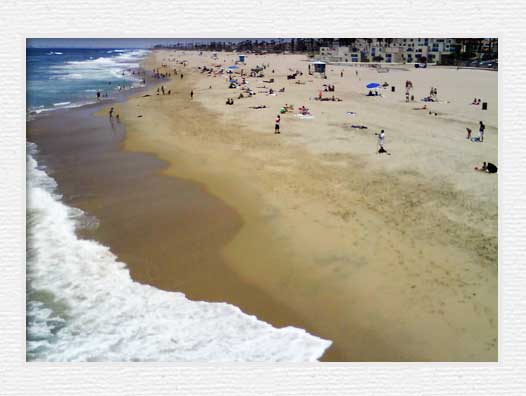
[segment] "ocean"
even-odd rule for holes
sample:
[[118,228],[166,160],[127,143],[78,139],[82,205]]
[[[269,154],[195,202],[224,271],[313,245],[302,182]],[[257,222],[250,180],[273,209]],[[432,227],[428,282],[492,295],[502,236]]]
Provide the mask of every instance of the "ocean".
[[134,73],[139,66],[139,62],[149,52],[142,49],[58,49],[29,48],[26,51],[26,62],[27,84],[26,98],[28,113],[38,113],[45,111],[50,111],[60,108],[75,107],[96,102],[97,98],[97,92],[101,92],[101,99],[112,96],[115,92],[125,88],[138,87],[142,85],[142,77]]
[[[68,206],[63,202],[59,186],[51,176],[53,171],[38,163],[39,149],[34,143],[27,142],[27,244],[26,357],[28,361],[176,361],[181,362],[316,361],[332,343],[293,327],[277,328],[243,312],[233,305],[188,300],[183,293],[164,291],[133,281],[125,263],[119,261],[109,248],[93,240],[79,238],[77,232],[83,228],[98,226],[98,220],[78,209]],[[94,50],[30,49],[27,58],[27,95],[28,117],[38,117],[41,112],[59,108],[79,106],[95,101],[95,91],[107,88],[109,97],[122,86],[141,85],[140,80],[131,72],[148,52],[143,50],[120,50],[116,49]]]

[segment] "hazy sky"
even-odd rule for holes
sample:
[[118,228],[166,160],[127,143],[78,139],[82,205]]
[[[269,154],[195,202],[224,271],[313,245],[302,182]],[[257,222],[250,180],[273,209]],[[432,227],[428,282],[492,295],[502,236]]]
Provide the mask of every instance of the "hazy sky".
[[[158,44],[174,44],[178,42],[198,42],[221,41],[230,41],[235,42],[245,40],[240,38],[215,38],[209,39],[205,38],[197,39],[158,38],[134,39],[112,38],[75,38],[71,39],[61,38],[40,38],[36,39],[27,39],[26,46],[36,48],[148,48]],[[257,40],[266,40],[261,38]]]

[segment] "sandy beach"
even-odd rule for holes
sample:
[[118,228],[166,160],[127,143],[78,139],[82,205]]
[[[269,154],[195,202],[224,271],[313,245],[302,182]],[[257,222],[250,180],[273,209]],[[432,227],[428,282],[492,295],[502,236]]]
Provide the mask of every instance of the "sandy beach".
[[[178,70],[171,80],[160,82],[172,95],[156,95],[157,86],[113,105],[121,120],[115,129],[110,128],[106,106],[100,110],[80,109],[66,122],[83,125],[48,139],[38,130],[59,129],[56,116],[32,126],[31,134],[46,153],[68,152],[69,156],[48,157],[69,202],[99,219],[100,225],[88,235],[104,243],[129,266],[133,279],[166,290],[180,291],[193,300],[230,303],[276,327],[294,326],[333,342],[321,360],[330,361],[497,361],[498,313],[498,176],[474,171],[484,160],[498,165],[498,75],[493,71],[432,67],[422,70],[399,66],[381,74],[372,68],[328,65],[327,80],[307,75],[308,59],[302,55],[251,55],[232,75],[266,63],[265,78],[246,78],[256,95],[238,100],[240,89],[228,89],[228,76],[203,74],[198,67],[230,66],[238,59],[235,54],[208,53],[155,50],[145,62],[144,69]],[[274,119],[285,104],[308,107],[313,118],[298,117],[296,110],[281,115],[281,135],[274,134]],[[487,125],[483,144],[466,140],[466,127],[477,137],[479,120]],[[389,83],[380,97],[366,97],[368,82]],[[333,84],[336,92],[322,92],[343,101],[313,101],[325,84]],[[427,103],[427,110],[413,110],[422,106],[431,86],[438,89],[439,103]],[[385,129],[385,145],[391,155],[378,155],[376,134]],[[405,103],[405,80],[413,81],[415,102]],[[470,104],[475,96],[488,104],[487,111]],[[304,73],[293,80],[286,79],[295,69]],[[275,96],[262,92],[271,87],[277,92]],[[235,98],[232,106],[225,105],[226,98]],[[352,125],[367,125],[367,129],[352,129]],[[250,109],[261,104],[267,108]],[[61,150],[54,145],[60,139]]]

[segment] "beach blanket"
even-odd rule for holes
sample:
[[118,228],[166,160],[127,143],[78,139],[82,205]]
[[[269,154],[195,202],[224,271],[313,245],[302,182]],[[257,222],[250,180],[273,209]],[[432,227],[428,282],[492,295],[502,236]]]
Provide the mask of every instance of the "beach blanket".
[[297,114],[296,113],[296,117],[300,118],[301,119],[314,119],[314,116],[310,114],[309,115]]
[[350,112],[346,112],[347,115],[352,116],[354,116],[358,113],[354,112],[348,111]]

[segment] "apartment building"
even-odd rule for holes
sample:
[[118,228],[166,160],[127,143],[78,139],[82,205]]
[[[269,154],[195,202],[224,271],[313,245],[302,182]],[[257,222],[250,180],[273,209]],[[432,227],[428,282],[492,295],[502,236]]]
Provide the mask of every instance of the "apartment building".
[[320,59],[330,62],[374,62],[397,63],[413,63],[426,61],[432,63],[447,63],[447,60],[455,53],[457,45],[456,39],[442,38],[413,38],[375,39],[362,39],[344,40],[353,42],[349,45],[340,45],[340,40],[334,39],[331,47],[320,47]]

